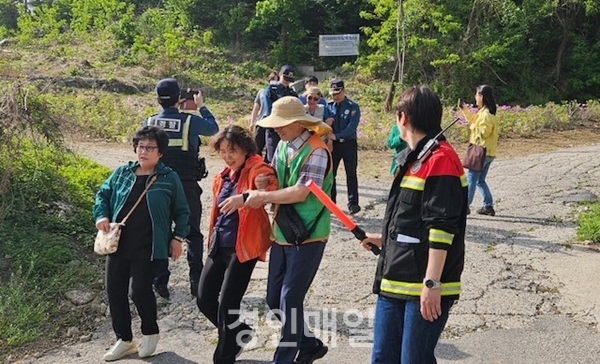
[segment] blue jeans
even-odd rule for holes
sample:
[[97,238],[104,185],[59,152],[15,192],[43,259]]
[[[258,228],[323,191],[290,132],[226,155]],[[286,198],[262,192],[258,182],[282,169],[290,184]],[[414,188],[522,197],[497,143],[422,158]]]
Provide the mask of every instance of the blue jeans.
[[374,322],[374,338],[371,364],[378,364],[432,364],[436,363],[434,351],[441,333],[447,321],[450,308],[454,304],[454,299],[442,298],[441,302],[442,314],[438,319],[432,322],[423,319],[420,312],[420,300],[406,300],[391,298],[379,295],[377,301]]
[[490,166],[495,157],[491,156],[486,156],[485,159],[483,169],[479,172],[468,170],[467,176],[468,184],[468,205],[470,206],[473,201],[475,192],[475,188],[477,187],[483,199],[483,207],[493,207],[493,198],[490,190],[485,180],[487,176]]

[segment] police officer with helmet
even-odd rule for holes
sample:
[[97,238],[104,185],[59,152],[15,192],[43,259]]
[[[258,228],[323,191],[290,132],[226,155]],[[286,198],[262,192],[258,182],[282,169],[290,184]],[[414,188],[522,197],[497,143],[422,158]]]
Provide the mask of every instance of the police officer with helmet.
[[[187,252],[187,259],[189,267],[190,291],[193,297],[197,295],[199,278],[203,267],[202,259],[204,238],[200,230],[200,223],[202,211],[201,196],[202,190],[197,181],[207,176],[203,158],[199,159],[200,135],[211,136],[217,133],[219,128],[214,117],[204,104],[204,100],[201,92],[193,93],[194,102],[197,103],[199,115],[181,112],[178,107],[187,100],[181,97],[181,89],[177,81],[171,77],[159,81],[156,86],[157,100],[162,109],[159,113],[148,118],[143,124],[148,125],[160,126],[169,135],[169,145],[161,159],[163,163],[177,172],[182,182],[190,210],[189,222],[190,232],[186,238],[188,243]],[[156,291],[161,297],[169,299],[170,294],[167,286],[170,274],[168,267],[168,259],[159,263],[155,276],[154,287]]]

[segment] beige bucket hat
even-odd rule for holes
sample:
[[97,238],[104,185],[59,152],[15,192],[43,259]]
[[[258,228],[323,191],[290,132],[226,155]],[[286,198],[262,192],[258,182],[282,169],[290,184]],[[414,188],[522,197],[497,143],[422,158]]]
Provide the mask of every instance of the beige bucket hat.
[[273,103],[270,116],[264,118],[257,122],[257,125],[267,128],[274,128],[286,126],[291,124],[297,122],[304,126],[307,129],[316,133],[320,136],[326,135],[332,131],[331,127],[322,121],[322,119],[313,117],[311,115],[307,114],[303,104],[297,97],[290,96],[286,96],[279,99]]

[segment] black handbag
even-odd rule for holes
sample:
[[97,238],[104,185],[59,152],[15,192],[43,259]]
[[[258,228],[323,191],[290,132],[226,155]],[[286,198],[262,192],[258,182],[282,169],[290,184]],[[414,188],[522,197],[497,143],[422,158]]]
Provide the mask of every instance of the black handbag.
[[465,156],[462,161],[463,167],[476,172],[480,172],[483,168],[486,155],[486,148],[480,145],[473,144],[469,144]]
[[280,204],[275,217],[275,221],[280,229],[287,242],[296,245],[300,245],[309,238],[314,231],[317,223],[322,215],[324,208],[322,208],[312,225],[307,229],[304,224],[298,213],[292,204]]
[[[324,212],[325,206],[320,211],[312,225],[307,229],[298,213],[292,204],[280,204],[275,215],[274,219],[277,225],[280,229],[287,242],[296,245],[300,245],[309,238],[314,231],[319,220]],[[284,173],[283,188],[287,187],[287,177],[288,167],[286,162],[286,168]]]

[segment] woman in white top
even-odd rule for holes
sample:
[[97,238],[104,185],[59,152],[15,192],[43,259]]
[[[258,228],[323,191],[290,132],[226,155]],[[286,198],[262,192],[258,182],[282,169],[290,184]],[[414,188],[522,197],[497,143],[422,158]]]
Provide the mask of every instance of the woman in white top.
[[[326,122],[330,127],[334,120],[326,117],[325,112],[326,110],[324,106],[318,103],[319,99],[322,97],[322,93],[318,87],[310,87],[304,94],[306,100],[306,104],[304,106],[306,113],[314,117],[319,118]],[[327,138],[327,136],[323,136],[323,139],[326,143],[330,151],[332,150],[333,146],[333,141]]]

